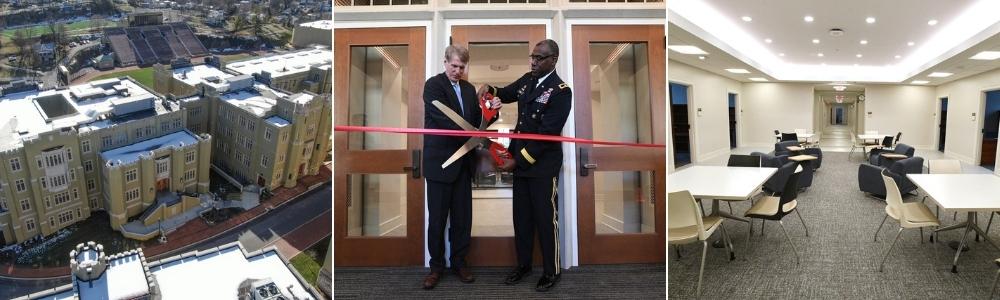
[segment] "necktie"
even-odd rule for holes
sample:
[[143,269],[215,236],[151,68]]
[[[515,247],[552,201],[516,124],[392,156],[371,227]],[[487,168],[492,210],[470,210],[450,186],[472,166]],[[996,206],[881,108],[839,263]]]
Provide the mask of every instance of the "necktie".
[[453,87],[457,96],[459,104],[460,104],[460,109],[463,116],[465,115],[464,105],[463,101],[464,102],[462,97],[460,88],[458,84],[452,84]]

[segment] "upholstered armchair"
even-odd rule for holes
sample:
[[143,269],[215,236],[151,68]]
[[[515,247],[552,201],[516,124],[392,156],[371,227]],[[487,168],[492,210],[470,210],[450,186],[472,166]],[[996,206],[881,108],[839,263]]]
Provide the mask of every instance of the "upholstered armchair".
[[[908,174],[917,174],[922,173],[924,159],[921,157],[911,157],[894,161],[886,160],[887,167],[868,164],[859,164],[858,179],[860,190],[862,191],[884,199],[886,195],[885,184],[881,176],[882,169],[888,169],[887,175],[892,178],[897,184],[902,195],[918,189],[906,176]],[[898,144],[897,149],[901,146],[904,144]]]
[[912,146],[906,145],[908,144],[899,143],[892,149],[886,149],[880,148],[872,149],[870,153],[868,163],[874,165],[879,166],[890,163],[890,161],[886,161],[886,159],[880,156],[883,153],[893,153],[906,155],[908,158],[914,156],[915,150]]

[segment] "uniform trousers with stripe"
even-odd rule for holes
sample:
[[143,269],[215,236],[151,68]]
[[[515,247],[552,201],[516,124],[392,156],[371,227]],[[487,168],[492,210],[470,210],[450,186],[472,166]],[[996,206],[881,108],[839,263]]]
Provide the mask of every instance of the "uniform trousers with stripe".
[[532,262],[535,234],[537,233],[542,255],[542,261],[545,275],[559,274],[561,269],[560,246],[558,240],[558,215],[557,186],[556,177],[527,177],[515,176],[513,180],[513,213],[516,251],[519,266],[532,266]]

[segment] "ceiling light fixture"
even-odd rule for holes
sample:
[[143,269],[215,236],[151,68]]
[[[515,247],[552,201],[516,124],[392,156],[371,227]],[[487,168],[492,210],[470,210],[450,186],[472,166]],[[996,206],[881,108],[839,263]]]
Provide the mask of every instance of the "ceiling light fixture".
[[782,57],[786,56],[785,55],[784,53],[779,53],[778,55]]
[[704,60],[707,58],[704,56],[698,56],[699,60]]
[[838,85],[837,86],[833,86],[833,89],[839,92],[842,91],[844,91],[846,88],[846,86],[842,86]]
[[769,81],[765,78],[757,77],[752,77],[748,79],[752,81],[759,81],[757,82],[765,81]]
[[895,59],[899,59],[902,57],[899,55],[895,55],[894,57]]
[[929,83],[929,81],[923,80],[915,80],[910,83],[915,84],[924,84]]
[[915,43],[911,41],[907,43],[907,46],[914,46],[915,44]]
[[822,53],[818,53],[817,56],[820,57],[824,57],[824,54]]
[[764,40],[766,43],[772,43],[773,41],[769,38],[768,38]]
[[971,57],[970,58],[970,59],[977,60],[994,60],[1000,58],[1000,51],[982,51]]
[[701,49],[695,46],[687,45],[672,45],[667,47],[669,49],[683,54],[702,55],[707,55],[708,53]]
[[861,54],[856,54],[856,57],[859,58],[863,57],[863,55]]
[[866,19],[866,23],[871,24],[876,22],[876,19],[873,17],[867,17]]
[[753,19],[749,16],[743,16],[741,19],[746,22],[751,22],[752,20]]
[[858,42],[862,45],[867,45],[868,43],[868,41],[866,40],[861,40]]
[[938,22],[936,19],[932,19],[928,21],[927,24],[931,26],[934,26],[939,23]]
[[745,69],[724,69],[727,71],[731,73],[742,74],[744,74],[751,73]]
[[810,22],[810,23],[814,21],[814,18],[812,16],[808,15],[807,14],[804,18],[805,23],[806,22]]
[[821,43],[820,42],[820,40],[818,39],[812,39],[812,43],[817,44]]
[[926,75],[929,77],[947,77],[953,75],[953,73],[943,72],[933,72],[933,73]]

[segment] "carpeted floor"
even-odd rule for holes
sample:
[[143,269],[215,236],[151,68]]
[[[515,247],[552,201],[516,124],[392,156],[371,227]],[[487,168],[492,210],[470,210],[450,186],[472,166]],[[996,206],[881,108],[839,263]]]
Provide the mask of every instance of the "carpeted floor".
[[477,281],[469,284],[461,283],[453,273],[446,274],[434,290],[422,290],[421,283],[429,269],[416,267],[404,268],[357,268],[337,267],[334,272],[334,299],[419,299],[423,298],[444,299],[664,299],[666,294],[664,264],[633,264],[631,265],[587,265],[564,270],[559,283],[549,292],[536,292],[534,288],[541,274],[541,269],[533,269],[533,274],[518,284],[509,286],[504,284],[503,279],[511,268],[489,267],[472,268]]
[[[873,241],[875,231],[884,216],[884,202],[859,192],[857,180],[858,160],[848,161],[845,153],[825,152],[822,166],[815,175],[812,187],[798,197],[798,207],[808,226],[810,236],[806,237],[802,224],[794,214],[784,218],[785,227],[799,252],[802,264],[796,265],[792,250],[781,233],[777,222],[767,222],[766,236],[761,240],[759,220],[755,225],[749,253],[745,244],[747,223],[726,221],[724,225],[733,238],[737,253],[737,260],[728,262],[725,249],[708,248],[702,291],[702,298],[753,299],[988,299],[997,268],[992,261],[1000,256],[1000,252],[984,242],[970,242],[971,249],[961,255],[957,274],[950,273],[951,263],[955,252],[944,243],[920,243],[919,231],[915,229],[906,230],[890,256],[882,273],[877,270],[880,260],[892,241],[899,224],[890,219],[882,229],[877,243]],[[668,275],[669,299],[694,299],[701,246],[693,244],[682,247],[682,256],[678,261],[672,246],[668,251]],[[962,229],[940,233],[940,239],[945,242],[961,239]],[[733,204],[734,214],[741,215],[750,207],[747,201]],[[941,225],[953,224],[952,213],[942,212]],[[1000,244],[1000,227],[990,231],[991,239]],[[984,229],[988,214],[980,214],[981,225]],[[918,201],[918,197],[910,196],[905,201]],[[935,209],[932,200],[927,200],[931,210]],[[958,222],[965,218],[960,213]]]

